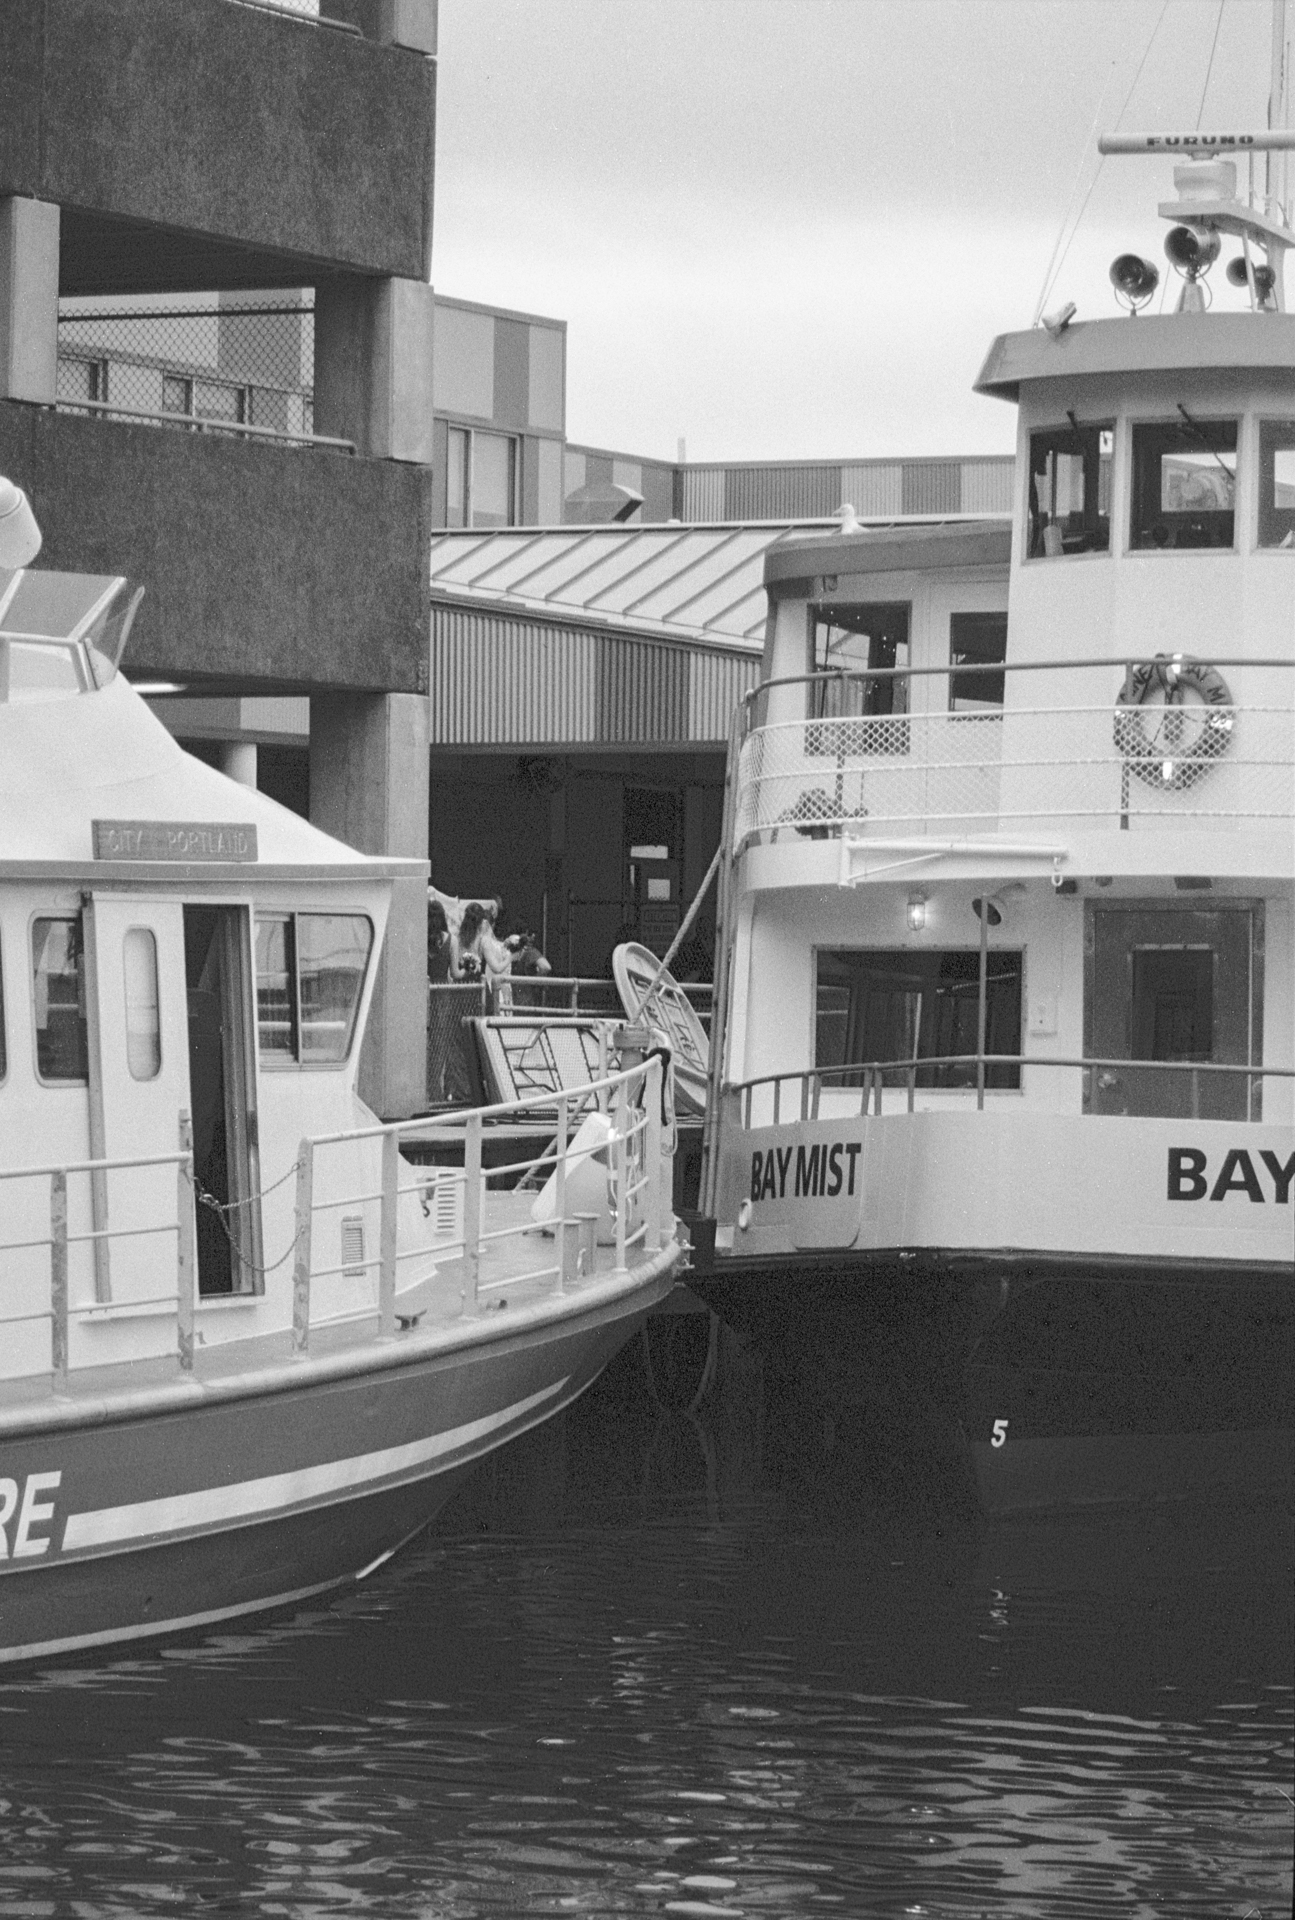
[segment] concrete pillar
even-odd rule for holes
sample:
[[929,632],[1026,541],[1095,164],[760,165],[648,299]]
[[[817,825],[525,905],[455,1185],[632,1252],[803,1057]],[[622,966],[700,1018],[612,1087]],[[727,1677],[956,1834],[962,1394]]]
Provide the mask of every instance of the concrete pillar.
[[[311,820],[320,828],[365,853],[427,860],[429,793],[428,701],[424,696],[405,694],[312,696],[311,703],[310,762]],[[404,1118],[426,1109],[427,986],[426,961],[426,878],[396,880],[375,997],[360,1059],[359,1091],[382,1119]]]
[[398,45],[432,56],[437,52],[438,0],[322,0],[321,12],[324,17],[349,22],[368,37],[383,43]]
[[52,404],[57,393],[57,338],[60,212],[57,205],[15,196],[0,197],[0,398]]
[[255,789],[258,783],[258,758],[256,742],[233,741],[221,743],[220,758],[221,771],[229,778],[242,785]]
[[420,281],[341,275],[317,282],[315,312],[315,431],[351,439],[361,454],[431,466],[433,462],[433,294],[430,286]]

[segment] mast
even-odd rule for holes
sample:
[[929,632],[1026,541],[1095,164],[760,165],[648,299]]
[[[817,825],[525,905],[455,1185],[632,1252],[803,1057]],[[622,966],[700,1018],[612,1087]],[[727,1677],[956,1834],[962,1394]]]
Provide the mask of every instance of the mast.
[[[1289,69],[1286,24],[1286,0],[1272,0],[1270,87],[1267,118],[1269,130],[1285,131],[1289,124]],[[1267,156],[1266,173],[1266,208],[1274,212],[1283,225],[1289,225],[1288,202],[1288,159],[1285,151],[1278,152],[1270,150]]]

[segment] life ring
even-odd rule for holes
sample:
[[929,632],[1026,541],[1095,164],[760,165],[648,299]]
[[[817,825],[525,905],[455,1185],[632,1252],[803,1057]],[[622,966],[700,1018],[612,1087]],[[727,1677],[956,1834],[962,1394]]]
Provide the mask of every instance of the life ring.
[[[1115,745],[1130,771],[1147,784],[1162,792],[1185,791],[1194,786],[1226,751],[1234,730],[1235,714],[1229,688],[1218,670],[1209,664],[1179,655],[1159,655],[1130,669],[1118,696],[1114,727]],[[1185,703],[1183,693],[1193,693],[1197,698]]]

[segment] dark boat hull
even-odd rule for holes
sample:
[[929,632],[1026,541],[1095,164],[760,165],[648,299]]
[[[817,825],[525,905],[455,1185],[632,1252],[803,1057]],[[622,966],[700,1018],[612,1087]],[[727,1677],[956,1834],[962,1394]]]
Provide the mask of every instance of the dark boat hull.
[[368,1573],[434,1517],[482,1456],[568,1405],[590,1384],[671,1283],[665,1274],[617,1305],[456,1349],[408,1340],[368,1351],[362,1364],[333,1361],[279,1369],[262,1381],[213,1382],[134,1398],[135,1405],[69,1402],[48,1417],[31,1407],[29,1420],[0,1428],[0,1497],[5,1553],[0,1562],[0,1660],[19,1660],[188,1629],[297,1601]]

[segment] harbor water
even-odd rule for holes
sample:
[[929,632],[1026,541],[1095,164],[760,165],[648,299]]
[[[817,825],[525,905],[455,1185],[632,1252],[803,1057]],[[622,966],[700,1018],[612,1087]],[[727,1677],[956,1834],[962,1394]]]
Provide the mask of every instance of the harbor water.
[[178,1913],[462,1920],[474,1915],[1025,1916],[1285,1916],[1293,1878],[1291,1517],[1246,1503],[985,1522],[964,1496],[907,1471],[877,1430],[765,1392],[757,1371],[718,1380],[696,1407],[680,1367],[646,1367],[638,1345],[567,1415],[487,1462],[434,1529],[356,1589],[300,1612],[150,1647],[0,1673],[0,1915],[112,1920]]

